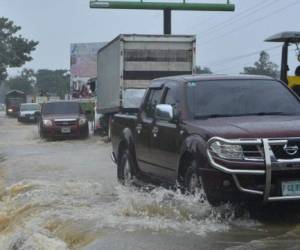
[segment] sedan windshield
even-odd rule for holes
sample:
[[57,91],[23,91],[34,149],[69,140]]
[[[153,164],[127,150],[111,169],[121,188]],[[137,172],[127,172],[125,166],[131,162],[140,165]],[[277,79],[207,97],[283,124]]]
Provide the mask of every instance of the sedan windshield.
[[215,80],[211,81],[191,82],[187,83],[187,97],[189,109],[194,118],[205,118],[216,117],[237,116],[260,115],[300,115],[300,104],[297,98],[280,83],[280,82],[273,80]]
[[74,102],[52,102],[54,103],[50,103],[44,104],[42,113],[46,115],[53,114],[76,114],[80,113],[80,106],[78,103]]

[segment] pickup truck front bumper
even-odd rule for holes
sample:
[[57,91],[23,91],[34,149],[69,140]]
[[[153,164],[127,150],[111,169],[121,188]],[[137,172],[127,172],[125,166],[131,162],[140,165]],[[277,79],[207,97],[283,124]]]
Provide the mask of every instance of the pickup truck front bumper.
[[[208,147],[207,152],[209,163],[213,168],[226,174],[231,175],[238,190],[244,193],[260,196],[262,197],[264,202],[286,201],[299,200],[300,202],[300,195],[292,196],[275,195],[271,195],[272,177],[275,172],[277,173],[281,172],[285,174],[291,172],[291,176],[287,178],[294,178],[292,172],[296,170],[300,170],[300,158],[279,159],[274,154],[271,146],[280,146],[284,147],[290,141],[299,139],[300,143],[300,138],[270,139],[229,140],[217,137],[214,137],[208,141]],[[222,164],[222,160],[214,155],[210,149],[210,145],[217,141],[233,145],[257,146],[261,148],[262,152],[262,159],[244,159],[244,161],[240,161],[240,167],[231,167],[227,164]],[[256,176],[256,178],[264,178],[263,189],[264,190],[244,187],[241,183],[240,179],[249,176]],[[256,167],[250,167],[256,164]],[[298,178],[299,182],[300,178]]]

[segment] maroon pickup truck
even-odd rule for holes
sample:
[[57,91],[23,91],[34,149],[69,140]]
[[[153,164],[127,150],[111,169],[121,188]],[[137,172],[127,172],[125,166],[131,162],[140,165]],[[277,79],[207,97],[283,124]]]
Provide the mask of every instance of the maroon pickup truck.
[[67,137],[86,138],[89,136],[89,132],[88,121],[79,103],[74,101],[59,101],[55,102],[49,102],[43,104],[41,110],[41,114],[38,126],[39,130],[40,137],[45,139]]
[[132,114],[115,114],[112,125],[112,141],[113,149],[112,158],[117,164],[117,177],[123,183],[137,179],[144,179],[169,185],[178,185],[188,193],[202,192],[210,203],[233,201],[247,201],[252,200],[264,202],[270,202],[300,200],[300,105],[299,98],[282,82],[268,77],[243,75],[237,76],[211,75],[199,76],[194,75],[164,78],[153,80],[136,115]]

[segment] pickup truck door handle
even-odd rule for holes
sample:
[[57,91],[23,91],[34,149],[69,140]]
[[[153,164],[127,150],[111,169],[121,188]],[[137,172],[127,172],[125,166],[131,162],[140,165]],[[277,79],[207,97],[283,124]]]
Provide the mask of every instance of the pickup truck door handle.
[[159,130],[157,126],[154,126],[152,130],[153,137],[157,137],[157,135]]
[[142,124],[137,124],[136,129],[137,133],[140,134],[142,129]]

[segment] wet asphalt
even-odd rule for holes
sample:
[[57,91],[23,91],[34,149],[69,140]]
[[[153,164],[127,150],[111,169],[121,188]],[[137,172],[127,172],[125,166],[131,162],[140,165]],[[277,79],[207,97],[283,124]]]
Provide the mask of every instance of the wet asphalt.
[[116,181],[116,169],[109,157],[111,146],[99,137],[91,135],[88,140],[70,140],[48,141],[39,139],[36,124],[20,124],[13,118],[8,118],[0,111],[0,249],[6,250],[65,249],[159,249],[163,250],[182,249],[300,249],[300,205],[293,203],[283,206],[274,206],[249,208],[227,204],[214,208],[205,202],[201,204],[197,197],[187,197],[177,192],[158,187],[148,192],[132,187],[123,187]]

